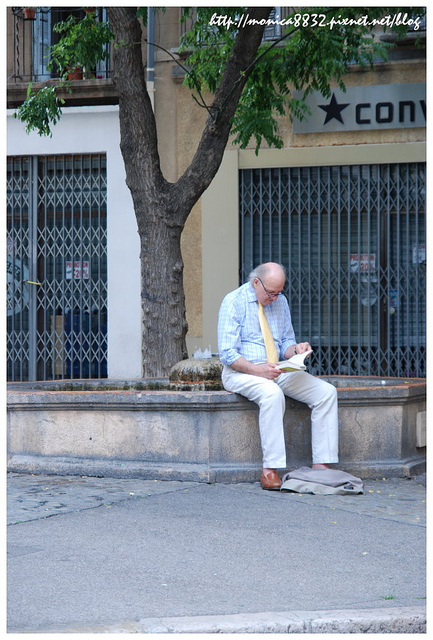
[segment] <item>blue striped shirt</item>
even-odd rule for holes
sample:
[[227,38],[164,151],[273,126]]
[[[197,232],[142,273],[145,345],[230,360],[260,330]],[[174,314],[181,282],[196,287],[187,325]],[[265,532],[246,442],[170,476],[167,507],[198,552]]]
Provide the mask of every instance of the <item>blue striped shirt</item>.
[[[221,304],[218,320],[218,346],[220,359],[223,364],[230,365],[242,356],[247,360],[256,364],[266,362],[266,351],[258,317],[258,305],[255,292],[251,284],[248,282],[226,295]],[[284,358],[284,354],[289,346],[296,344],[296,340],[292,324],[289,306],[286,298],[281,294],[268,305],[264,306],[265,312],[276,346],[280,361]]]

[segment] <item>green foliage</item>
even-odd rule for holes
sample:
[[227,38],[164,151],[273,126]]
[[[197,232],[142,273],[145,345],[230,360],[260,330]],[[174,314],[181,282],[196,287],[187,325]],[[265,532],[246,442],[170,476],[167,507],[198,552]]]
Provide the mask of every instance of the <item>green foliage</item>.
[[[293,96],[293,90],[302,90],[304,97],[317,89],[326,97],[330,96],[330,86],[333,81],[344,91],[343,79],[352,64],[365,68],[372,67],[375,61],[387,59],[388,45],[373,37],[373,26],[363,24],[362,17],[368,14],[368,21],[379,20],[388,15],[423,16],[425,12],[424,8],[348,7],[293,8],[292,23],[284,26],[282,36],[277,42],[263,43],[251,68],[244,71],[250,74],[232,122],[232,133],[235,143],[244,148],[254,139],[257,153],[264,140],[268,145],[280,148],[284,145],[279,132],[278,119],[287,115],[302,119],[309,111],[304,100]],[[184,82],[194,93],[199,95],[198,103],[211,112],[201,93],[207,90],[215,94],[233,49],[238,32],[237,21],[248,9],[244,7],[189,7],[183,9],[181,19],[185,24],[192,17],[192,28],[182,36],[180,49],[187,57],[188,71]],[[98,61],[108,56],[106,46],[114,37],[107,23],[96,21],[94,13],[89,13],[81,20],[71,17],[53,27],[61,36],[60,42],[50,48],[49,70],[57,70],[62,78],[56,89],[70,87],[66,80],[68,69],[82,67],[87,77]],[[49,123],[55,124],[61,115],[60,103],[54,87],[45,87],[32,96],[30,84],[27,99],[15,115],[27,123],[27,131],[35,129],[42,135],[51,135]],[[147,25],[147,7],[137,8],[137,16]],[[408,26],[401,24],[392,29],[400,36],[404,36]],[[324,16],[323,21],[329,26],[317,26],[318,16]],[[214,15],[223,16],[226,20],[212,20]],[[336,21],[330,29],[331,20]],[[219,116],[212,111],[214,118]]]
[[[188,64],[190,68],[190,72],[184,81],[190,89],[200,91],[207,87],[211,92],[215,92],[233,48],[237,33],[237,29],[228,29],[222,25],[208,26],[215,13],[225,15],[229,18],[236,19],[244,10],[238,7],[233,8],[204,7],[196,9],[197,13],[192,29],[186,32],[182,37],[179,52],[188,52]],[[185,8],[182,14],[181,21],[185,22],[192,14],[193,8]]]
[[86,13],[85,18],[79,19],[71,15],[67,20],[55,24],[53,30],[62,35],[58,43],[50,47],[50,60],[47,66],[49,71],[57,70],[62,79],[66,77],[69,69],[82,68],[87,77],[91,74],[91,70],[96,66],[97,62],[104,59],[108,56],[107,45],[114,37],[107,22],[100,22],[95,20],[95,13]]
[[14,114],[15,117],[26,123],[26,132],[29,133],[35,129],[40,135],[52,136],[50,126],[57,123],[60,118],[62,113],[61,106],[64,102],[64,100],[56,96],[56,87],[52,86],[45,86],[37,92],[32,94],[32,83],[29,83],[26,99]]
[[51,125],[55,125],[62,115],[61,106],[65,101],[57,96],[58,92],[61,88],[70,92],[70,83],[67,79],[68,72],[77,68],[82,68],[85,77],[89,77],[97,62],[106,58],[108,54],[106,46],[114,36],[109,27],[108,23],[96,21],[94,11],[86,14],[84,18],[80,20],[71,15],[67,20],[54,25],[53,30],[63,35],[58,43],[50,47],[49,54],[50,59],[47,65],[48,71],[57,71],[62,79],[55,85],[46,86],[32,94],[32,83],[29,83],[26,99],[14,114],[15,117],[26,123],[26,132],[37,131],[39,135],[52,136]]
[[[148,7],[139,7],[137,11],[137,18],[141,18],[142,21],[145,27],[146,26],[147,28],[148,16]],[[164,13],[165,13],[166,9],[165,7],[160,7],[156,8],[155,6],[154,10],[158,9],[160,11]]]
[[137,11],[137,18],[141,18],[143,22],[144,25],[147,26],[148,12],[148,8],[146,7],[139,7]]
[[[352,64],[364,68],[373,67],[375,61],[387,59],[387,51],[390,46],[374,37],[374,25],[367,25],[361,18],[368,13],[368,21],[380,20],[387,15],[396,15],[399,11],[410,16],[423,16],[425,12],[423,8],[350,7],[293,8],[292,23],[283,27],[283,34],[279,41],[262,44],[241,98],[232,125],[233,140],[244,149],[255,138],[256,153],[263,141],[280,149],[283,143],[278,131],[278,118],[286,114],[302,119],[309,112],[305,102],[293,97],[292,90],[303,90],[304,99],[311,91],[319,90],[326,98],[331,95],[330,84],[334,81],[344,91],[343,79]],[[185,81],[191,90],[201,92],[206,89],[215,92],[233,48],[237,32],[237,21],[247,8],[205,7],[196,9],[197,19],[193,27],[182,39],[181,50],[188,54],[187,63],[191,69]],[[408,28],[402,23],[392,30],[402,37]],[[226,17],[226,20],[213,20],[213,25],[209,27],[213,14]],[[318,20],[329,26],[318,26]],[[228,18],[233,20],[228,29]],[[186,10],[184,19],[190,16]]]

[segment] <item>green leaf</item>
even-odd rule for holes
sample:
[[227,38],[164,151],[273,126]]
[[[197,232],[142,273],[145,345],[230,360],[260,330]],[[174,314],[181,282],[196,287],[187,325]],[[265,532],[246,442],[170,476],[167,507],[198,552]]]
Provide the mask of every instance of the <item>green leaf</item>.
[[61,105],[64,104],[64,100],[56,96],[56,87],[52,86],[45,86],[33,95],[32,92],[32,84],[29,83],[26,99],[13,115],[26,124],[26,134],[34,130],[38,132],[38,134],[52,137],[51,126],[56,124],[60,118],[62,113]]

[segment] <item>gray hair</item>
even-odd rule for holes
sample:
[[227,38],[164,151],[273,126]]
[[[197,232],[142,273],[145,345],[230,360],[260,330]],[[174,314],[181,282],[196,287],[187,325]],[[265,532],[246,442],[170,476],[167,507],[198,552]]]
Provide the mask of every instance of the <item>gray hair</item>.
[[276,263],[264,263],[259,265],[252,271],[250,273],[248,277],[249,282],[252,283],[255,278],[264,279],[268,273],[271,268],[270,264],[274,265],[277,264],[281,269],[286,279],[286,272],[285,268],[282,264]]

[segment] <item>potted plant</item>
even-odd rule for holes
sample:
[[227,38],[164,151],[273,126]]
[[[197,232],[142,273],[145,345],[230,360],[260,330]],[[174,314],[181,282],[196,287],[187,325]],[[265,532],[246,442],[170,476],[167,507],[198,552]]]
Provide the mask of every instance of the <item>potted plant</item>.
[[78,80],[82,80],[83,78],[83,72],[81,67],[79,66],[74,67],[76,68],[68,68],[67,77],[68,81]]
[[36,16],[36,8],[32,7],[26,7],[23,9],[24,19],[27,20],[35,20]]
[[33,94],[31,82],[28,87],[27,98],[14,114],[16,118],[26,123],[26,132],[34,130],[40,135],[52,135],[50,129],[50,123],[55,124],[61,115],[61,107],[66,101],[58,95],[60,91],[72,92],[70,80],[86,77],[92,77],[92,70],[99,61],[108,57],[107,45],[114,37],[107,22],[97,22],[93,13],[85,15],[82,20],[78,20],[72,16],[65,21],[54,25],[53,30],[63,34],[58,43],[50,47],[51,58],[47,66],[48,71],[57,71],[60,77],[55,85],[45,86]]
[[108,23],[96,21],[94,13],[86,13],[85,17],[80,20],[71,15],[67,20],[54,25],[53,30],[61,34],[59,42],[50,48],[51,59],[47,66],[50,71],[56,69],[62,79],[66,79],[71,71],[80,67],[84,78],[92,77],[92,71],[98,62],[108,57],[107,45],[113,37]]

